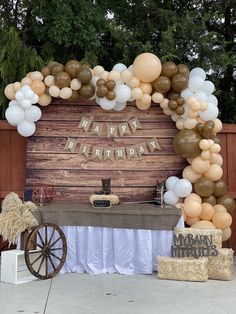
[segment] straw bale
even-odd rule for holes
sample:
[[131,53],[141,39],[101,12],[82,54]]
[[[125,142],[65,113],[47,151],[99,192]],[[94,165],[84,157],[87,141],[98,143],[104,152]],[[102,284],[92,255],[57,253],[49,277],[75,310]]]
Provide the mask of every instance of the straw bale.
[[113,206],[114,205],[115,205],[119,204],[119,197],[117,195],[113,194],[108,195],[102,194],[104,195],[98,195],[94,194],[92,195],[91,195],[89,199],[91,204],[96,200],[109,200]]
[[208,274],[210,279],[223,280],[232,280],[233,278],[233,257],[234,251],[231,249],[223,248],[219,250],[218,251],[218,255],[214,257],[209,257],[208,260]]
[[157,257],[158,269],[158,278],[163,279],[175,280],[192,281],[208,281],[208,258],[192,259],[173,258],[169,257]]

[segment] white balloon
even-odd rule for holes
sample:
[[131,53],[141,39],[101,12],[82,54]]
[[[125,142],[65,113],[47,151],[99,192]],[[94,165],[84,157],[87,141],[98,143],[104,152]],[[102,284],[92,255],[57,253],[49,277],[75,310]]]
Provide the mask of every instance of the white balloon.
[[189,79],[188,87],[194,92],[199,92],[202,88],[204,81],[203,79],[197,76],[194,76]]
[[207,101],[207,94],[205,92],[201,91],[200,91],[196,93],[195,92],[194,97],[199,101],[205,101],[203,102]]
[[36,129],[36,127],[34,123],[26,120],[24,119],[21,123],[17,125],[17,130],[19,134],[25,137],[29,137],[29,136],[33,135]]
[[182,97],[186,100],[192,96],[193,96],[193,92],[188,88],[184,89],[181,93],[181,97]]
[[132,74],[133,72],[133,64],[131,64],[128,68],[128,69]]
[[183,105],[184,110],[184,114],[180,116],[184,119],[187,119],[189,116],[189,111],[190,109],[188,105],[186,104]]
[[203,80],[207,79],[206,78],[206,74],[205,72],[202,68],[196,67],[198,68],[195,68],[190,71],[189,78],[196,76],[202,79]]
[[115,99],[113,100],[109,100],[105,97],[101,98],[100,99],[100,104],[101,108],[103,108],[105,110],[110,110],[114,108],[116,104],[116,100]]
[[174,188],[174,187],[176,183],[179,179],[179,178],[175,176],[171,176],[169,177],[168,177],[165,183],[166,189],[168,190],[172,190],[173,192]]
[[13,106],[18,105],[18,102],[15,100],[11,100],[8,105],[9,107]]
[[114,71],[121,72],[127,69],[126,65],[125,65],[121,63],[117,63],[117,64],[113,66],[112,70]]
[[20,104],[22,108],[27,109],[25,108],[30,108],[32,104],[31,100],[25,98],[25,99],[22,100],[18,103]]
[[206,93],[208,95],[209,95],[213,93],[215,89],[214,84],[212,82],[207,80],[208,81],[204,81],[202,88],[202,91]]
[[15,97],[17,101],[20,101],[24,99],[25,98],[24,94],[22,90],[22,88],[16,92]]
[[166,204],[173,205],[177,204],[179,199],[178,198],[174,193],[173,191],[166,191],[164,194],[164,201]]
[[199,112],[199,116],[204,120],[206,121],[211,120],[212,120],[216,119],[219,113],[218,107],[211,103],[208,103],[207,109],[203,111]]
[[39,96],[36,94],[35,93],[31,101],[33,103],[31,104],[35,104],[39,102]]
[[25,110],[25,119],[31,122],[35,122],[39,120],[41,118],[42,114],[41,109],[39,107],[35,106],[31,106],[31,108]]
[[26,91],[31,91],[32,90],[29,85],[24,85],[20,88],[20,92],[21,90],[24,94]]
[[96,84],[99,78],[98,76],[93,76],[91,80],[92,85],[95,87],[97,87]]
[[35,93],[31,90],[28,90],[24,92],[25,98],[30,99],[32,99],[34,97]]
[[192,191],[192,185],[189,180],[185,179],[180,179],[175,183],[173,192],[174,192],[176,196],[181,197],[187,197]]
[[116,104],[114,108],[112,108],[116,111],[121,111],[126,107],[127,103],[126,102],[120,103],[122,102],[116,102]]
[[216,97],[217,96],[211,95],[207,98],[207,102],[214,104],[216,107],[218,105],[218,101]]
[[13,125],[17,125],[19,123],[23,121],[24,117],[24,111],[20,106],[16,105],[8,107],[5,113],[5,116],[8,122]]
[[118,85],[115,89],[116,96],[116,100],[119,102],[123,102],[121,103],[128,101],[131,97],[131,90],[129,86],[128,88],[128,86],[124,84],[122,84]]

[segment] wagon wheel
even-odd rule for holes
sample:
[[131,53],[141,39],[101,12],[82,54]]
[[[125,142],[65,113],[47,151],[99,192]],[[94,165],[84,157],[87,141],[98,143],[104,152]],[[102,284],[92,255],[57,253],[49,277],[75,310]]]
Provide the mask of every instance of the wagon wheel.
[[32,201],[36,203],[36,204],[43,203],[45,200],[45,190],[41,187],[34,187],[32,193]]
[[[66,257],[67,251],[67,247],[65,235],[62,231],[57,225],[49,223],[43,223],[33,229],[29,235],[26,242],[25,249],[25,258],[26,264],[30,272],[35,276],[41,279],[46,279],[54,277],[61,269],[63,267]],[[34,242],[35,250],[32,250],[32,242]]]

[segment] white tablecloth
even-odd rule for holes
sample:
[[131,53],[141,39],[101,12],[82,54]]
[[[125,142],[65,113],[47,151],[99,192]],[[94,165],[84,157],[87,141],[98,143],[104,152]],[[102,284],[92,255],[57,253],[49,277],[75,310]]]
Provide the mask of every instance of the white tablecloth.
[[[173,237],[173,231],[157,230],[123,229],[115,228],[85,227],[67,226],[63,226],[62,229],[66,236],[68,249],[66,261],[60,273],[73,272],[86,272],[90,274],[112,273],[131,274],[137,273],[144,274],[150,274],[157,269],[157,255],[170,256]],[[177,225],[179,227],[184,227],[184,222],[182,216]]]

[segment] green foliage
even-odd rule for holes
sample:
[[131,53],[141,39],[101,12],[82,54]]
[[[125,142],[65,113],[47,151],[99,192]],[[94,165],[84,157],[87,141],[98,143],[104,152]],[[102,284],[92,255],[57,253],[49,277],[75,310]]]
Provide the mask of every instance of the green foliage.
[[[199,66],[208,71],[208,79],[214,82],[221,112],[221,118],[223,122],[236,122],[236,114],[235,97],[236,89],[235,82],[236,46],[235,35],[236,25],[234,0],[205,1],[201,0],[142,0],[121,0],[117,1],[109,0],[26,0],[10,1],[2,0],[0,6],[0,29],[2,41],[0,49],[0,63],[1,87],[22,77],[26,72],[35,69],[42,60],[46,63],[53,59],[63,63],[72,58],[83,59],[92,65],[101,64],[109,71],[116,62],[123,62],[128,65],[132,63],[135,57],[141,52],[148,51],[155,53],[163,61],[172,60],[178,63],[188,64],[190,68]],[[13,31],[12,26],[16,33],[13,37],[9,37]],[[6,50],[11,54],[7,57]],[[3,96],[1,96],[1,105],[3,102]]]

